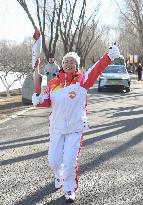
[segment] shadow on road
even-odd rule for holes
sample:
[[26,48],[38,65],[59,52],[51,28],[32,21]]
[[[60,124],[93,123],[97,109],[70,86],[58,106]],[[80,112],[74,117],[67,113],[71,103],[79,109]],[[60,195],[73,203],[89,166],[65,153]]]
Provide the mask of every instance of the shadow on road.
[[51,183],[41,188],[35,192],[23,199],[13,204],[16,205],[33,205],[37,203],[41,200],[46,196],[52,194],[50,193],[56,192],[54,185],[54,183]]
[[49,139],[45,140],[42,140],[38,141],[30,142],[19,144],[10,145],[1,147],[0,149],[3,150],[15,148],[25,147],[24,146],[36,145],[49,142]]
[[136,145],[142,141],[143,139],[143,133],[139,133],[141,134],[136,135],[130,140],[123,144],[109,151],[103,153],[95,159],[94,159],[91,161],[87,163],[80,166],[79,171],[80,169],[79,173],[80,175],[84,173],[85,172],[90,171],[94,169],[103,163],[109,160],[119,154],[126,151],[128,149]]
[[21,156],[10,159],[4,160],[1,161],[1,165],[0,166],[8,165],[19,162],[38,158],[45,156],[49,155],[48,154],[48,150],[44,150],[46,151],[43,151],[32,154]]
[[[62,197],[55,199],[57,200],[53,200],[50,202],[44,204],[46,205],[67,205],[65,204],[69,205],[65,202],[65,197],[64,196],[60,196]],[[75,203],[74,202],[74,204],[75,204]]]
[[[94,130],[94,126],[91,127],[93,130],[86,132],[85,135],[95,134],[101,131],[105,130],[109,130],[114,128],[118,128],[117,130],[101,135],[101,136],[88,139],[84,140],[83,145],[84,146],[86,146],[101,140],[111,137],[117,136],[126,132],[131,131],[143,125],[143,117],[139,117],[141,118],[135,118],[127,120],[122,120],[110,123],[104,124],[97,128],[97,126],[96,125]],[[142,139],[143,137],[143,132],[142,134]]]
[[[94,169],[103,163],[114,157],[119,154],[136,145],[142,141],[143,140],[143,136],[142,133],[135,136],[130,140],[122,145],[119,146],[111,150],[101,154],[101,155],[89,162],[80,166],[79,173],[79,175],[81,175],[85,172],[90,171]],[[24,199],[20,200],[20,201],[15,203],[14,205],[33,205],[37,203],[42,200],[45,196],[49,196],[52,193],[56,191],[53,183],[51,183],[46,186],[28,196]],[[64,204],[64,198],[63,196],[59,198],[50,202],[46,203],[46,205],[59,205]]]
[[[96,102],[97,103],[101,102],[105,102],[109,100],[110,101],[114,101],[119,99],[119,97],[121,101],[123,98],[127,98],[127,100],[130,100],[130,98],[134,98],[134,99],[138,97],[142,97],[142,94],[138,93],[137,94],[134,90],[128,93],[120,92],[108,92],[110,91],[103,92],[99,92],[98,93],[97,88],[93,87],[92,88],[88,90],[88,94],[91,94],[90,99],[88,99],[88,104],[91,104]],[[100,96],[100,98],[97,97]],[[94,94],[95,96],[93,96]],[[136,89],[137,91],[137,88]],[[95,98],[96,97],[96,100]]]
[[14,143],[27,141],[32,140],[44,138],[49,136],[49,134],[45,135],[43,135],[30,137],[26,137],[18,139],[7,141],[0,142],[0,145],[4,145]]

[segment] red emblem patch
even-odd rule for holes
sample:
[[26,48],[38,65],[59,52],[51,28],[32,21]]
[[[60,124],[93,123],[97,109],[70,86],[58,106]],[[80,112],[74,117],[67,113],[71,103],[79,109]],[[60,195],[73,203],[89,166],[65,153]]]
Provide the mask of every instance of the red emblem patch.
[[74,91],[70,91],[72,92],[69,92],[69,97],[72,99],[76,97],[76,93]]

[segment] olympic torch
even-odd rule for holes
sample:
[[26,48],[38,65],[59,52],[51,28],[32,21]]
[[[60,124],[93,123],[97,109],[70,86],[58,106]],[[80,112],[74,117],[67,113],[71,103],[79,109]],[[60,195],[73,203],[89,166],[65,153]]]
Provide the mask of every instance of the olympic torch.
[[33,78],[34,92],[37,93],[38,96],[41,92],[41,75],[39,73],[40,56],[40,55],[42,47],[42,39],[39,31],[36,27],[35,31],[34,36],[33,34],[34,42],[32,46],[32,62],[33,74]]

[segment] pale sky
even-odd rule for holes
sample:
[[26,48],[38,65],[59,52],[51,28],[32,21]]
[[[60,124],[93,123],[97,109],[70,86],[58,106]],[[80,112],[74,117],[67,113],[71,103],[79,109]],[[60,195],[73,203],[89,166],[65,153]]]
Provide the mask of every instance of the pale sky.
[[[33,28],[33,27],[25,12],[16,0],[0,0],[0,40],[4,39],[13,40],[19,42],[23,41],[25,37],[27,37],[32,36],[34,31]],[[114,0],[102,0],[103,4],[102,3],[101,11],[102,17],[101,22],[106,24],[109,25],[113,24],[113,26],[116,24],[117,20],[114,16],[117,8],[114,2]],[[26,1],[29,5],[29,2],[32,2],[32,0],[28,0]],[[91,5],[91,2],[95,2],[95,0],[91,0],[89,1]]]
[[[18,42],[22,41],[25,37],[32,36],[33,32],[33,27],[25,12],[20,5],[16,0],[0,0],[0,40],[5,39],[14,40]],[[27,1],[32,1],[30,0],[29,0]]]

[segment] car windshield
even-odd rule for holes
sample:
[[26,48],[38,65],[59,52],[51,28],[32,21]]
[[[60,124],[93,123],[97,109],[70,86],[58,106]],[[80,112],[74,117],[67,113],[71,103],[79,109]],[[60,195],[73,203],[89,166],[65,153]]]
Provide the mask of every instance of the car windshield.
[[124,66],[109,66],[102,72],[105,73],[126,73],[126,70]]

